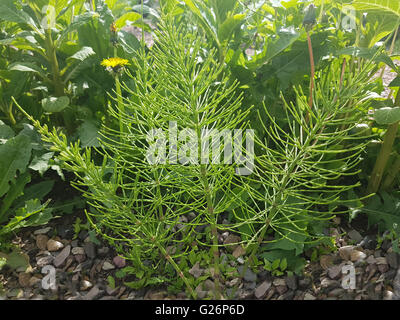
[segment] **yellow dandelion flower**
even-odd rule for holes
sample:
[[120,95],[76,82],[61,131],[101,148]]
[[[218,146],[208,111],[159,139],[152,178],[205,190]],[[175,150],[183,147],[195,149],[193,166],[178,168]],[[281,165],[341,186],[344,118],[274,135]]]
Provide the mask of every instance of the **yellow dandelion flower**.
[[102,66],[107,67],[105,68],[109,71],[118,72],[122,70],[125,66],[129,65],[129,61],[127,59],[123,59],[118,57],[114,57],[112,58],[104,59],[101,63]]

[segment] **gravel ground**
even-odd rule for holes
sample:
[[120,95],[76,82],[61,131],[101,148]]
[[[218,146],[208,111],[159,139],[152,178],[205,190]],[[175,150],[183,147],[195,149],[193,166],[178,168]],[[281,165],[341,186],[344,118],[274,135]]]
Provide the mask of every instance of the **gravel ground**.
[[[133,290],[124,285],[122,280],[116,278],[114,273],[130,263],[116,255],[113,249],[100,241],[97,245],[91,241],[87,231],[81,231],[76,239],[74,239],[72,216],[68,215],[50,223],[48,227],[27,229],[14,239],[13,243],[19,246],[29,260],[29,267],[13,270],[5,266],[0,275],[0,281],[5,289],[0,295],[0,299],[59,300],[140,300],[189,299],[184,293],[174,295],[168,294],[166,288],[157,287]],[[400,300],[400,254],[393,252],[392,245],[388,240],[383,241],[377,250],[377,238],[344,222],[339,223],[340,218],[335,218],[329,233],[336,238],[337,251],[331,254],[321,256],[318,261],[308,262],[303,275],[275,277],[261,268],[256,272],[248,270],[243,279],[231,277],[227,278],[223,286],[226,296],[234,300],[256,299],[263,300]],[[49,266],[55,267],[57,288],[44,290],[42,280],[45,275],[41,272]],[[356,276],[356,289],[343,289],[343,281],[346,276],[342,271],[344,266],[352,266]],[[211,276],[195,289],[200,298],[205,298],[210,294],[214,284]],[[232,253],[237,261],[233,264],[239,271],[243,268],[240,249],[236,247]],[[195,278],[207,271],[196,265],[189,271]],[[224,242],[234,240],[235,234],[224,234],[220,240]],[[107,280],[110,275],[116,279],[115,287],[110,287]],[[56,229],[58,236],[54,236]]]

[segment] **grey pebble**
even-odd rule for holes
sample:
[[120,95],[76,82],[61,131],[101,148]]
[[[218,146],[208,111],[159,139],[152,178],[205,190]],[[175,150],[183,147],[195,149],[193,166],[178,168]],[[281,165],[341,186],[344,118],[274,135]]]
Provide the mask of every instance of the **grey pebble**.
[[71,250],[71,246],[69,245],[68,245],[56,256],[53,262],[54,266],[56,267],[60,267],[65,261],[69,255]]
[[83,247],[86,254],[90,259],[94,259],[96,256],[96,248],[94,244],[90,242],[86,243],[85,243]]
[[96,284],[84,297],[83,295],[83,300],[92,300],[97,299],[101,296],[104,295],[104,291],[99,289],[99,288]]

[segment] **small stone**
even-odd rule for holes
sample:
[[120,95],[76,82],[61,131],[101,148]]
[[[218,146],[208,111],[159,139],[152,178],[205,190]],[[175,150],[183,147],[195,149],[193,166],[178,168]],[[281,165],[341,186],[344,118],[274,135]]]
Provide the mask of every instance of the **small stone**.
[[195,289],[196,295],[197,293],[197,298],[200,299],[204,299],[206,297],[207,293],[207,291],[203,290],[202,286],[200,283]]
[[85,251],[84,248],[80,247],[73,247],[71,251],[72,254],[75,255],[85,255]]
[[103,296],[103,297],[98,300],[118,300],[116,297],[112,296]]
[[257,275],[252,271],[248,268],[247,268],[245,273],[244,276],[244,280],[250,282],[255,282],[257,279]]
[[111,263],[107,261],[104,261],[104,262],[102,266],[102,270],[107,271],[115,269],[115,266]]
[[42,281],[43,280],[35,276],[33,276],[29,281],[29,286],[32,287],[33,287]]
[[340,248],[339,249],[339,253],[340,257],[344,260],[351,260],[351,254],[354,250],[355,247],[353,246],[344,246]]
[[233,252],[234,248],[233,244],[234,245],[235,244],[237,245],[241,240],[242,239],[238,236],[231,234],[230,234],[223,242],[226,247],[228,251]]
[[389,280],[391,281],[395,278],[396,274],[396,270],[392,269],[390,270],[385,273],[384,272],[384,276],[385,280]]
[[355,241],[355,243],[360,243],[363,239],[363,238],[359,232],[355,230],[350,230],[352,231],[348,232],[348,236],[349,236],[351,240]]
[[384,257],[376,257],[376,262],[377,260],[376,264],[379,265],[388,264],[387,259]]
[[300,279],[299,282],[299,287],[303,289],[307,289],[310,285],[311,283],[311,279],[307,277],[303,279]]
[[281,295],[282,295],[288,291],[288,287],[285,285],[286,286],[278,285],[280,286],[276,286],[276,290],[280,296]]
[[341,284],[338,283],[338,281],[329,279],[327,278],[323,278],[325,279],[322,279],[321,283],[321,287],[325,288],[332,287],[337,287]]
[[246,250],[240,245],[238,245],[235,249],[232,254],[235,258],[240,258],[238,257],[243,256],[246,252]]
[[398,254],[394,252],[391,252],[387,254],[386,257],[388,263],[391,268],[396,269],[398,268]]
[[367,236],[358,244],[365,249],[375,250],[377,244],[376,240],[372,237],[371,236]]
[[243,288],[246,290],[253,290],[255,289],[257,285],[256,282],[244,282],[244,284]]
[[233,287],[239,284],[241,280],[240,278],[235,278],[226,283],[227,286],[229,287]]
[[335,280],[336,280],[340,278],[342,273],[342,267],[340,265],[336,265],[331,267],[328,269],[328,275],[330,279]]
[[48,256],[41,257],[37,260],[36,265],[41,268],[52,263],[54,259],[55,258],[51,255],[46,255]]
[[237,258],[237,262],[242,265],[243,265],[245,261],[244,260],[242,257],[238,257],[240,258]]
[[96,255],[96,248],[94,244],[90,242],[89,243],[85,243],[83,247],[86,255],[91,259],[94,259]]
[[43,234],[39,234],[36,238],[36,246],[42,251],[47,249],[47,245],[48,239],[47,235]]
[[79,263],[81,263],[85,261],[86,259],[86,255],[84,254],[77,254],[74,256],[76,261]]
[[99,289],[99,288],[96,284],[84,297],[83,295],[83,300],[93,300],[98,298],[105,293],[104,292],[104,291]]
[[266,296],[265,299],[266,300],[270,300],[275,293],[276,291],[275,287],[271,287],[268,291]]
[[304,296],[304,300],[316,300],[316,297],[310,294],[311,293],[306,293]]
[[386,290],[384,291],[383,300],[394,300],[394,294],[393,292],[389,290]]
[[396,297],[396,299],[400,299],[400,267],[397,271],[397,273],[393,281],[393,289],[394,294]]
[[286,284],[290,289],[294,291],[297,290],[298,284],[297,278],[294,274],[293,276],[290,276],[286,277]]
[[368,257],[366,261],[368,264],[376,264],[377,262],[377,261],[373,255],[372,255],[368,256]]
[[107,247],[101,247],[103,248],[99,248],[98,251],[97,251],[100,256],[104,256],[108,254],[109,250],[109,248]]
[[51,229],[51,227],[45,227],[47,228],[38,229],[33,232],[34,235],[43,235],[48,233]]
[[202,275],[204,270],[200,268],[200,264],[199,262],[195,262],[197,263],[188,271],[192,276],[193,274],[193,277],[197,279],[198,278]]
[[72,242],[70,243],[72,247],[72,248],[79,247],[79,240],[75,239],[77,240],[70,241]]
[[275,287],[280,286],[286,286],[286,282],[285,279],[280,278],[276,278],[273,282],[273,284]]
[[328,293],[329,298],[330,297],[338,297],[344,293],[346,291],[342,288],[336,288],[332,290]]
[[63,248],[64,248],[64,246],[61,242],[51,239],[47,241],[47,247],[48,251],[53,252],[57,251]]
[[85,291],[92,287],[93,287],[93,285],[90,281],[84,280],[81,283],[80,291],[81,289],[81,291]]
[[69,245],[68,245],[56,256],[53,262],[54,266],[57,268],[61,266],[65,261],[69,255],[71,250],[71,246]]
[[115,256],[113,259],[113,261],[114,265],[118,268],[122,268],[126,266],[126,260],[123,258],[119,256]]
[[278,300],[292,300],[294,296],[295,292],[294,294],[294,291],[290,290],[292,291],[289,291],[279,297]]
[[351,261],[355,262],[357,261],[364,260],[366,258],[366,254],[362,252],[357,250],[353,250],[350,255]]
[[326,270],[332,265],[333,261],[333,257],[330,255],[322,255],[320,258],[320,264],[323,269]]
[[18,276],[18,281],[21,287],[29,287],[30,283],[31,275],[28,273],[20,273]]
[[207,289],[205,290],[211,291],[215,290],[215,284],[212,280],[209,279],[205,280],[205,281],[203,285],[204,289]]
[[389,266],[386,264],[380,264],[379,266],[378,264],[378,269],[380,272],[381,273],[385,273],[389,270]]

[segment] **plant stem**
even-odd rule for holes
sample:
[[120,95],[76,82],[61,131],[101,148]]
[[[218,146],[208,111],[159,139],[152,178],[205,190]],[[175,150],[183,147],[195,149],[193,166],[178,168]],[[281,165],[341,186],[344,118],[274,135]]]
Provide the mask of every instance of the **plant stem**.
[[[383,144],[381,148],[373,170],[371,175],[367,189],[367,195],[372,193],[376,193],[379,189],[385,169],[391,153],[396,136],[398,132],[400,121],[398,121],[390,125],[389,126],[385,134]],[[400,91],[399,90],[396,97],[395,106],[400,105]]]
[[[207,168],[205,164],[200,164],[200,178],[203,186],[207,204],[207,212],[210,222],[211,227],[212,249],[214,263],[215,281],[215,299],[222,299],[220,287],[220,280],[219,257],[218,241],[217,218],[214,209],[213,200],[209,183],[207,177]],[[194,112],[194,119],[196,123],[196,131],[198,146],[202,146],[202,137],[200,123],[199,114],[196,109]],[[198,153],[198,159],[201,159],[201,148],[199,148]],[[196,101],[192,101],[193,106]]]
[[121,87],[120,83],[119,76],[117,73],[115,77],[116,89],[118,106],[119,120],[120,132],[123,133],[124,131],[124,126],[122,121],[125,109],[123,104],[122,97]]
[[178,274],[181,279],[183,280],[191,295],[194,299],[197,299],[197,295],[196,293],[191,286],[188,280],[184,275],[180,268],[179,267],[169,254],[167,253],[165,249],[161,244],[157,244],[157,246],[160,251],[166,259],[174,268]]
[[390,169],[389,169],[386,177],[382,185],[382,188],[383,190],[387,190],[392,187],[393,184],[400,171],[400,157],[398,154],[397,157]]
[[[307,31],[307,35],[308,47],[310,59],[311,72],[310,79],[310,89],[309,104],[310,110],[312,109],[313,105],[313,94],[314,88],[315,68],[315,63],[314,58],[312,45],[311,38],[309,32],[310,31]],[[309,113],[307,116],[307,121],[309,118]]]

